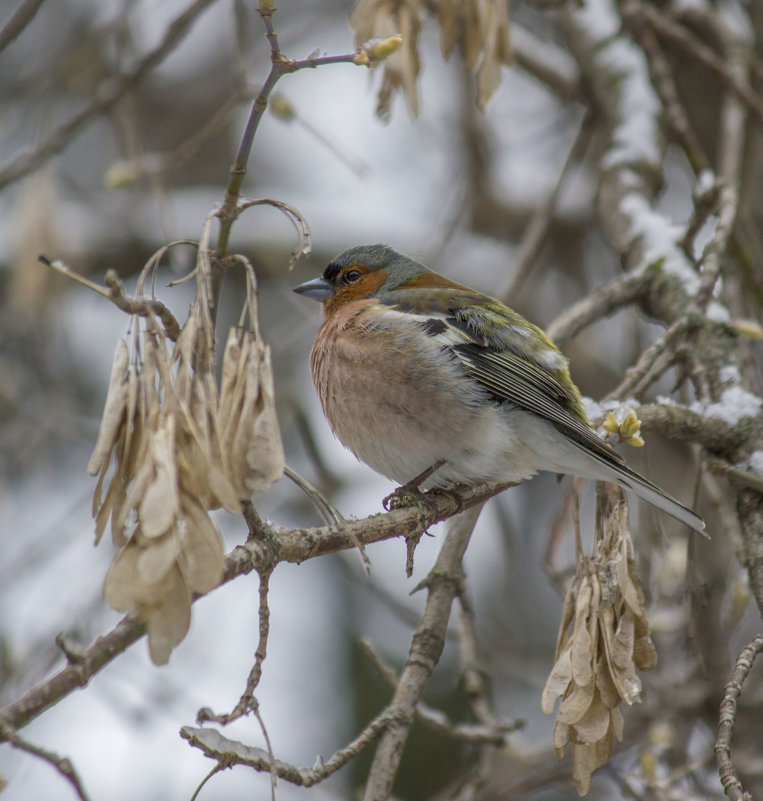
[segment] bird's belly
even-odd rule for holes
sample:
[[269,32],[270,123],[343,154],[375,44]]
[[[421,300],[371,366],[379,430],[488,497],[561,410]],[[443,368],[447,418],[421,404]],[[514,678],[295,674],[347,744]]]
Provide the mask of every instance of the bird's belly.
[[408,357],[407,352],[388,349],[380,359],[377,348],[366,350],[355,342],[351,348],[334,347],[313,361],[313,376],[326,416],[335,434],[358,458],[378,472],[400,483],[409,481],[437,462],[446,461],[423,486],[428,487],[487,481],[519,481],[535,473],[537,468],[526,460],[511,424],[511,412],[499,407],[479,386],[465,375],[460,365],[446,353],[426,360]]

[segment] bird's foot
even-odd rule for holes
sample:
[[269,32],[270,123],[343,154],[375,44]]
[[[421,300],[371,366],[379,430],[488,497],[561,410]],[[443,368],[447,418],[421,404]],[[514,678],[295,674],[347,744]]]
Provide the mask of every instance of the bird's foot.
[[417,505],[427,505],[426,495],[417,487],[412,487],[407,484],[399,487],[383,499],[382,503],[385,510],[388,511],[395,509],[405,508]]
[[416,477],[399,487],[386,497],[382,501],[384,509],[388,511],[392,509],[401,508],[417,505],[423,505],[431,508],[431,500],[427,500],[427,496],[420,490],[420,485],[445,463],[445,460],[439,460],[432,465]]

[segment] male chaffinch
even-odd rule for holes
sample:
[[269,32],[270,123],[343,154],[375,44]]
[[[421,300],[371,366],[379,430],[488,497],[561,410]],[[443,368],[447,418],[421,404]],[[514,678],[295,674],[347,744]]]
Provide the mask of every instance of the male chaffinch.
[[312,376],[325,414],[335,434],[361,461],[394,481],[428,488],[487,482],[518,482],[541,470],[618,483],[699,532],[706,526],[700,517],[624,464],[623,458],[592,430],[565,358],[545,333],[497,300],[437,274],[387,246],[379,244],[353,247],[334,258],[320,277],[297,286],[293,291],[323,302],[324,319],[313,344],[310,359]]

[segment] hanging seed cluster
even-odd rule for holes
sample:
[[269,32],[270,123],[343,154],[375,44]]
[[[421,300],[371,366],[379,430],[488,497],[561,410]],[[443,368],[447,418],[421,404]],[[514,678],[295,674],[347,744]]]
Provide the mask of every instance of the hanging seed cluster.
[[592,772],[608,762],[614,737],[621,742],[624,722],[620,702],[630,705],[640,700],[641,683],[637,672],[653,668],[657,661],[656,651],[650,639],[641,586],[628,527],[627,506],[619,500],[605,523],[604,536],[598,543],[593,557],[582,557],[576,576],[566,596],[553,668],[544,688],[541,702],[544,713],[552,714],[557,697],[561,697],[553,732],[554,745],[560,760],[568,743],[572,746],[573,774],[578,794],[588,793]]
[[400,34],[402,38],[402,45],[399,49],[384,60],[384,71],[377,104],[377,115],[383,119],[389,119],[392,99],[396,92],[403,91],[413,117],[418,115],[419,105],[417,82],[420,66],[418,51],[418,38],[421,26],[422,0],[360,0],[350,15],[350,23],[354,30],[356,45],[361,46],[377,38],[385,40]]
[[250,326],[230,331],[224,355],[220,392],[216,384],[213,325],[210,314],[209,265],[203,258],[197,266],[197,296],[175,344],[169,340],[156,317],[134,318],[131,348],[123,340],[117,345],[99,436],[87,470],[98,478],[93,500],[97,544],[109,522],[113,543],[119,550],[104,581],[104,596],[115,610],[135,615],[146,621],[151,659],[157,664],[166,664],[172,650],[188,632],[192,594],[206,593],[218,585],[223,575],[224,555],[222,535],[208,513],[220,507],[239,514],[241,502],[279,478],[283,471],[283,453],[275,410],[269,349],[261,341],[256,324],[256,301],[253,272],[248,278],[247,305]]
[[479,108],[484,111],[489,100],[501,83],[501,65],[510,65],[513,61],[509,22],[508,3],[503,0],[439,0],[438,13],[443,56],[447,58],[458,44],[463,57],[465,68],[477,77],[477,103]]
[[[442,52],[446,59],[458,45],[463,56],[465,68],[477,77],[477,104],[483,111],[501,81],[500,65],[510,65],[513,59],[510,35],[508,5],[504,0],[440,0],[437,7]],[[377,38],[388,40],[397,35],[403,37],[400,48],[385,59],[382,83],[378,97],[377,114],[384,119],[389,117],[392,98],[400,90],[405,96],[411,113],[417,117],[419,109],[417,82],[420,66],[418,43],[425,3],[421,0],[360,0],[349,17],[355,33],[356,44],[360,46]]]

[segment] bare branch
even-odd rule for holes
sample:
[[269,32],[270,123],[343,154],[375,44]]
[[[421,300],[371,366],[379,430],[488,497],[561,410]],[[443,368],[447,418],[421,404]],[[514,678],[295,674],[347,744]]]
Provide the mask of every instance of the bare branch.
[[278,777],[298,786],[309,787],[322,781],[342,767],[382,733],[388,726],[395,722],[393,713],[388,709],[375,718],[354,740],[327,760],[311,768],[300,768],[280,760],[273,760],[269,754],[260,748],[252,747],[225,737],[213,729],[183,727],[180,733],[191,745],[200,749],[206,756],[218,760],[221,765],[247,765],[260,772],[275,773]]
[[561,348],[587,326],[609,316],[614,312],[633,303],[647,288],[653,276],[647,271],[637,273],[630,273],[598,288],[563,311],[547,328],[548,336]]
[[[415,716],[422,724],[439,733],[466,743],[477,744],[488,743],[501,746],[505,744],[507,734],[525,726],[524,721],[504,722],[496,720],[495,725],[469,724],[454,723],[441,711],[420,700],[415,709]],[[377,671],[381,679],[391,688],[396,689],[399,679],[394,669],[379,656],[367,640],[362,640],[359,644],[364,655]]]
[[22,2],[0,32],[0,53],[17,38],[30,23],[45,0],[24,0]]
[[[511,485],[485,485],[447,494],[433,493],[424,510],[418,506],[395,510],[363,519],[347,521],[342,527],[329,527],[294,529],[275,529],[262,523],[261,531],[264,536],[236,547],[226,558],[222,584],[247,573],[268,571],[281,561],[299,563],[318,556],[356,547],[356,543],[370,544],[419,531],[489,498]],[[145,623],[127,616],[109,633],[96,639],[95,643],[81,655],[81,661],[69,664],[53,676],[32,689],[17,701],[0,710],[0,727],[9,726],[15,730],[24,726],[79,687],[86,685],[92,676],[145,634]],[[4,737],[0,728],[0,743]]]
[[581,94],[580,78],[576,65],[567,53],[546,40],[542,40],[523,26],[515,22],[512,26],[512,44],[515,58],[518,65],[543,83],[563,101],[578,100]]
[[412,640],[410,652],[388,710],[394,719],[384,731],[376,751],[364,793],[364,801],[387,801],[391,793],[402,753],[414,716],[415,710],[424,688],[442,653],[451,605],[462,580],[462,559],[481,508],[475,507],[454,518],[434,566],[426,580],[428,595],[422,618]]
[[759,635],[739,653],[734,670],[725,688],[724,697],[721,704],[718,732],[715,748],[720,780],[730,801],[752,801],[752,796],[744,791],[731,758],[730,749],[737,708],[737,700],[741,693],[742,687],[756,658],[763,650],[763,634]]
[[13,747],[31,754],[52,765],[72,786],[80,801],[89,801],[81,781],[71,761],[65,757],[61,757],[54,753],[32,744],[18,736],[18,734],[9,727],[5,726],[2,730],[2,738],[8,740]]
[[133,69],[99,86],[92,101],[67,121],[56,128],[34,149],[21,152],[9,163],[0,169],[0,188],[36,170],[52,156],[61,151],[88,125],[117,102],[137,83],[168,56],[186,35],[197,17],[216,0],[195,0],[188,8],[174,19],[167,28],[159,44],[139,61]]
[[746,103],[749,108],[759,119],[763,120],[763,102],[746,81],[729,69],[727,64],[713,52],[713,50],[691,34],[687,29],[669,19],[650,3],[641,3],[641,12],[645,21],[651,26],[658,36],[677,45],[684,51],[718,75],[734,93]]
[[78,274],[58,259],[52,260],[41,254],[39,261],[54,270],[78,282],[110,300],[120,309],[128,314],[146,317],[157,317],[162,323],[167,336],[171,341],[176,341],[180,332],[180,327],[178,322],[167,306],[159,300],[154,298],[132,298],[126,295],[124,284],[114,270],[108,270],[105,276],[106,287],[102,287]]
[[259,704],[254,694],[261,677],[263,664],[267,654],[267,641],[269,633],[270,619],[270,612],[268,604],[268,593],[271,571],[260,573],[259,602],[259,639],[255,654],[255,660],[248,677],[245,690],[234,708],[230,713],[216,714],[207,708],[200,709],[196,716],[198,725],[208,722],[214,722],[225,726],[252,711],[258,711]]

